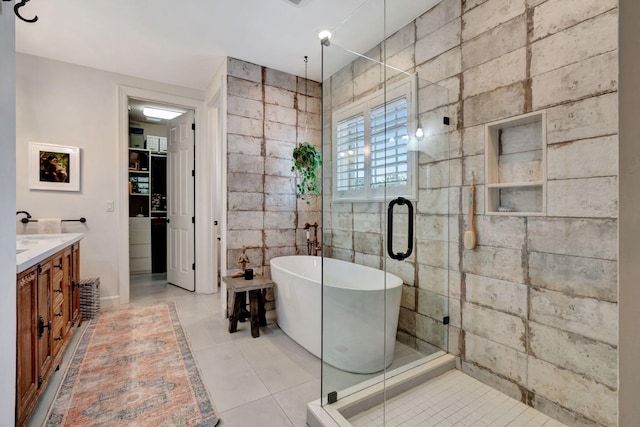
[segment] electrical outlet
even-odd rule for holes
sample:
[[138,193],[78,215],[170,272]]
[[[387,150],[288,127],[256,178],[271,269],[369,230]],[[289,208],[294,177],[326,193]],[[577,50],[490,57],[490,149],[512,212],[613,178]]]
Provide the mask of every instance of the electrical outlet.
[[106,212],[113,212],[114,210],[114,201],[112,200],[107,200],[105,204],[106,210]]

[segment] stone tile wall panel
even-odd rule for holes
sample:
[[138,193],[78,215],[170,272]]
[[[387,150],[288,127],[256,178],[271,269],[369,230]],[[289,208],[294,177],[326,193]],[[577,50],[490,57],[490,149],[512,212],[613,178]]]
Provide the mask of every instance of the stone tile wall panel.
[[616,416],[617,400],[617,392],[606,386],[567,370],[560,369],[539,359],[532,358],[529,363],[528,369],[529,387],[535,392],[555,402],[562,402],[564,406],[584,415],[593,420],[607,426],[615,426],[617,422]]
[[610,52],[573,64],[562,67],[544,74],[533,77],[532,82],[533,109],[536,110],[566,102],[574,101],[584,98],[617,90],[617,52]]
[[528,314],[528,288],[526,285],[499,280],[471,274],[466,274],[465,279],[465,291],[466,301],[472,303],[489,307],[493,309],[509,313],[522,318],[526,318]]
[[560,292],[542,289],[532,289],[530,297],[530,319],[537,322],[615,346],[617,345],[617,304],[605,302],[590,298],[578,297],[573,297]]
[[581,140],[564,144],[558,144],[550,145],[547,149],[547,176],[548,180],[559,179],[584,178],[594,177],[617,176],[618,150],[618,135],[612,135],[603,137]]
[[536,76],[572,64],[584,61],[586,59],[608,52],[615,51],[617,47],[617,13],[613,11],[576,25],[531,44],[531,75]]
[[531,252],[528,260],[530,282],[532,286],[558,291],[570,295],[594,298],[602,301],[617,302],[617,262],[614,261],[554,254]]
[[462,40],[467,41],[487,31],[524,13],[525,13],[525,0],[488,0],[477,7],[466,11],[463,15],[463,23]]
[[462,66],[466,70],[502,56],[525,46],[527,41],[527,21],[526,16],[522,14],[490,30],[471,40],[462,44]]

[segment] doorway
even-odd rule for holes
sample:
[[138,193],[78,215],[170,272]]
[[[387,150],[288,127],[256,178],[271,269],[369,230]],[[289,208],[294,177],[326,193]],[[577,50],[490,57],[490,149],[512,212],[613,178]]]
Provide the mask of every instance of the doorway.
[[127,304],[130,299],[129,232],[128,228],[129,218],[128,184],[129,106],[130,99],[144,100],[165,105],[177,106],[194,111],[195,122],[201,124],[195,128],[195,228],[199,231],[194,254],[195,264],[195,293],[210,293],[218,291],[216,276],[218,263],[218,255],[215,235],[218,227],[214,225],[217,219],[214,215],[214,206],[221,206],[220,198],[224,196],[214,184],[224,168],[221,158],[217,153],[222,142],[223,128],[219,126],[212,127],[204,103],[201,99],[191,98],[122,85],[118,89],[118,142],[119,152],[118,157],[120,168],[117,183],[119,197],[116,206],[116,211],[119,219],[117,232],[119,237],[118,252],[118,293],[120,304]]
[[195,235],[194,211],[195,187],[194,161],[195,143],[194,111],[182,107],[133,98],[129,98],[128,106],[129,124],[128,156],[129,228],[129,257],[130,275],[153,273],[156,278],[164,277],[166,281],[190,291],[195,291],[194,275]]

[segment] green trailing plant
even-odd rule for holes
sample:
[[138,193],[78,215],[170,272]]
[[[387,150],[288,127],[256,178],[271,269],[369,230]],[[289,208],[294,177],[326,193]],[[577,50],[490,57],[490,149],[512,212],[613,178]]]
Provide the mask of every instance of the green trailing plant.
[[298,182],[296,185],[296,197],[305,200],[309,203],[305,198],[306,195],[316,195],[320,194],[320,176],[319,172],[322,165],[322,157],[320,152],[312,145],[307,142],[302,142],[295,147],[293,151],[293,164],[291,171],[296,173],[298,177]]

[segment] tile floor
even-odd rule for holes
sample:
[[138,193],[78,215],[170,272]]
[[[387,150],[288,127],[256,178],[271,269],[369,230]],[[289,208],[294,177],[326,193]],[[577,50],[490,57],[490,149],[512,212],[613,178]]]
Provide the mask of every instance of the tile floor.
[[[146,305],[158,302],[175,301],[181,324],[187,336],[214,404],[221,418],[220,427],[253,426],[267,427],[306,426],[306,404],[319,398],[321,386],[321,361],[286,336],[268,316],[268,325],[261,328],[261,336],[255,339],[251,337],[249,322],[239,323],[237,333],[229,334],[227,330],[228,324],[220,307],[220,294],[206,295],[192,293],[165,283],[165,275],[135,275],[131,281],[131,305]],[[480,414],[487,404],[483,401],[477,406],[466,405],[456,397],[461,390],[476,390],[480,385],[488,390],[481,394],[496,400],[509,398],[455,370],[466,380],[449,390],[449,400],[443,401],[438,398],[423,399],[422,404],[430,406],[423,414],[414,414],[414,425],[402,418],[387,417],[384,425],[493,426],[501,425],[558,427],[562,424],[494,424],[485,422],[489,414],[477,417],[479,424],[456,424],[448,414],[459,410],[471,414]],[[68,349],[60,370],[55,374],[28,425],[34,427],[43,425],[67,364],[83,330],[82,326]],[[325,386],[340,390],[369,377],[346,373],[325,366]],[[380,414],[373,408],[352,420],[356,426],[379,425]],[[394,364],[410,362],[421,356],[405,346],[397,345]],[[412,393],[409,399],[420,396],[432,387],[438,389],[443,387],[439,379]],[[387,403],[387,410],[393,407],[394,413],[404,414],[403,400],[395,399]],[[530,416],[537,420],[541,414],[521,403],[524,409],[521,417]],[[500,413],[511,413],[512,407],[499,406]],[[431,420],[429,413],[434,410],[439,415]],[[416,405],[414,401],[410,405],[415,412]],[[427,423],[438,419],[438,424]]]
[[393,427],[397,426],[410,427],[443,427],[447,426],[500,427],[563,427],[563,424],[512,398],[493,389],[458,370],[452,370],[424,384],[387,401],[385,405],[379,405],[348,420],[355,427],[374,427],[378,426]]

